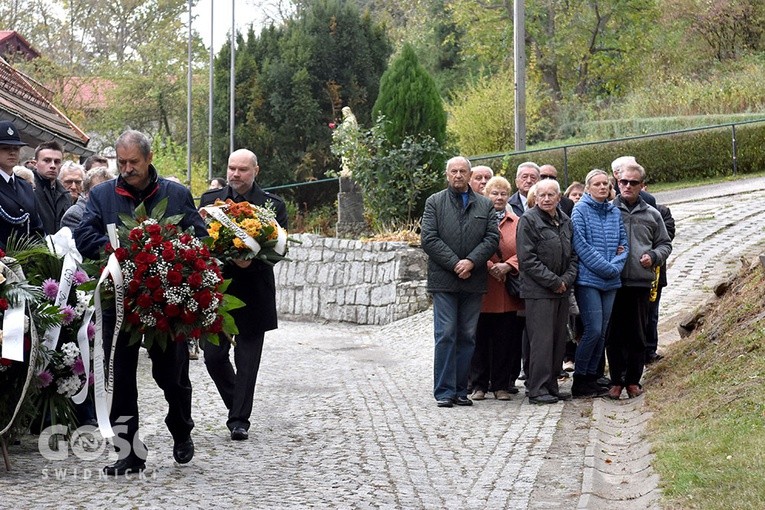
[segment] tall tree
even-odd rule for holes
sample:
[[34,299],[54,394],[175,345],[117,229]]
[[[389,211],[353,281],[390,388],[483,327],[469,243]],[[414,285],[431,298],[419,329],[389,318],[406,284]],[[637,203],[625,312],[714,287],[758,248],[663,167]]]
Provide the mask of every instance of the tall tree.
[[[337,161],[330,151],[331,131],[328,124],[339,121],[341,107],[349,105],[360,121],[367,123],[391,49],[383,28],[373,23],[370,17],[361,15],[353,3],[345,0],[318,0],[298,6],[294,16],[281,26],[264,28],[258,37],[251,31],[237,42],[236,85],[236,146],[249,146],[257,153],[264,168],[263,184],[280,184],[321,178],[325,171],[336,166]],[[227,133],[228,70],[229,48],[227,44],[216,57],[216,124],[218,133]],[[228,137],[215,139],[216,160],[222,164],[228,154]]]

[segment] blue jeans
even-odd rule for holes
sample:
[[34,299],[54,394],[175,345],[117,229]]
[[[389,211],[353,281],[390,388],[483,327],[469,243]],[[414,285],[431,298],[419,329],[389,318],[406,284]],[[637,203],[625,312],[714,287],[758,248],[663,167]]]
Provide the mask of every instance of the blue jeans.
[[574,288],[583,326],[583,333],[576,350],[574,375],[596,375],[601,358],[604,354],[605,338],[617,290],[616,289],[605,291],[592,287],[578,285]]
[[433,292],[435,350],[434,355],[434,396],[436,400],[444,400],[453,399],[459,396],[467,397],[468,378],[475,345],[475,336],[483,295],[476,293],[459,293]]

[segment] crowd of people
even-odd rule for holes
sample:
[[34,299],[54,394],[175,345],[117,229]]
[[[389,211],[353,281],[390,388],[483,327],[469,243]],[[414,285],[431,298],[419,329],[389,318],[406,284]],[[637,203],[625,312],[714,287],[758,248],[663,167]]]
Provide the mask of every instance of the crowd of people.
[[[161,177],[154,166],[150,140],[141,132],[130,130],[123,133],[115,143],[117,172],[110,171],[106,157],[92,156],[81,165],[72,161],[65,161],[63,148],[56,141],[44,142],[36,148],[33,159],[19,166],[21,147],[26,146],[14,123],[2,121],[0,128],[0,248],[5,248],[10,239],[55,234],[62,227],[70,227],[79,253],[88,259],[99,260],[108,241],[107,225],[122,223],[119,214],[132,215],[142,202],[148,213],[167,198],[166,216],[181,216],[180,227],[192,230],[197,237],[207,237],[207,229],[189,190],[176,179]],[[247,440],[255,386],[259,368],[265,332],[277,327],[273,266],[262,261],[235,259],[223,266],[224,277],[232,279],[227,292],[243,301],[246,306],[233,311],[232,315],[239,330],[235,345],[221,333],[218,345],[203,342],[206,368],[229,412],[226,422],[232,441]],[[113,365],[113,395],[108,419],[116,433],[113,443],[119,459],[103,469],[106,475],[127,475],[144,471],[147,451],[139,436],[139,409],[136,374],[141,343],[131,343],[129,333],[116,330],[116,311],[112,308],[103,311],[104,353],[111,353],[111,343],[115,342]],[[166,423],[173,440],[173,457],[180,465],[189,462],[194,456],[192,405],[192,386],[189,376],[189,352],[185,343],[171,341],[164,349],[156,342],[148,349],[154,379],[163,392],[168,405]],[[215,178],[201,200],[201,206],[212,204],[216,199],[248,202],[260,206],[271,203],[280,226],[287,229],[287,212],[285,202],[276,195],[263,191],[256,182],[260,169],[255,154],[244,148],[230,154],[226,179]],[[92,403],[83,405],[83,423],[95,422]],[[233,345],[234,367],[228,356]]]
[[[510,182],[483,165],[472,167],[468,159],[459,155],[446,163],[447,188],[427,198],[421,229],[422,248],[428,256],[427,287],[433,298],[435,352],[434,357],[434,397],[439,407],[468,406],[492,393],[497,400],[509,400],[520,391],[515,382],[525,379],[525,394],[534,404],[550,404],[573,398],[608,397],[619,400],[625,391],[630,399],[643,394],[641,381],[645,365],[661,359],[658,353],[658,311],[661,288],[666,285],[666,261],[671,252],[675,230],[671,212],[646,191],[646,171],[631,155],[614,159],[610,175],[600,168],[588,172],[584,183],[575,182],[562,191],[555,166],[524,162],[516,170],[514,194]],[[571,392],[562,391],[558,382],[573,370]]]

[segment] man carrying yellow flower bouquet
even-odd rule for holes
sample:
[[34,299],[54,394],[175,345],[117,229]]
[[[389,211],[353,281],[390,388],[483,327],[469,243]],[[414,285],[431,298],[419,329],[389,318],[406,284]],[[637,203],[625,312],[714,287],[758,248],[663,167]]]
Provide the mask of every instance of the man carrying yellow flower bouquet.
[[[233,279],[227,291],[245,302],[246,307],[232,311],[239,332],[236,336],[235,357],[236,373],[229,360],[230,341],[220,338],[220,346],[203,341],[205,364],[229,412],[227,423],[232,440],[247,440],[256,381],[261,358],[265,332],[277,328],[275,281],[272,265],[258,259],[245,260],[233,258],[224,268],[224,277]],[[236,203],[247,202],[254,205],[267,207],[274,210],[279,227],[287,228],[287,211],[283,200],[276,195],[263,191],[255,182],[259,169],[256,155],[248,149],[238,149],[231,154],[228,161],[227,175],[228,185],[219,190],[209,190],[202,195],[201,207],[213,204],[217,200],[225,201],[229,199]],[[209,232],[215,239],[216,233]]]

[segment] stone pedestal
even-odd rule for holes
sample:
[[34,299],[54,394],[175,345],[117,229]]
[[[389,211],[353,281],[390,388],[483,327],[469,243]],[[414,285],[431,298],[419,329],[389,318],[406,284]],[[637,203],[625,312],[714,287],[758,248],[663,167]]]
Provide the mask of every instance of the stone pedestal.
[[364,211],[363,198],[360,187],[351,177],[340,176],[340,191],[338,194],[338,221],[336,227],[336,236],[340,238],[347,238],[356,239],[369,233],[369,229],[364,218]]

